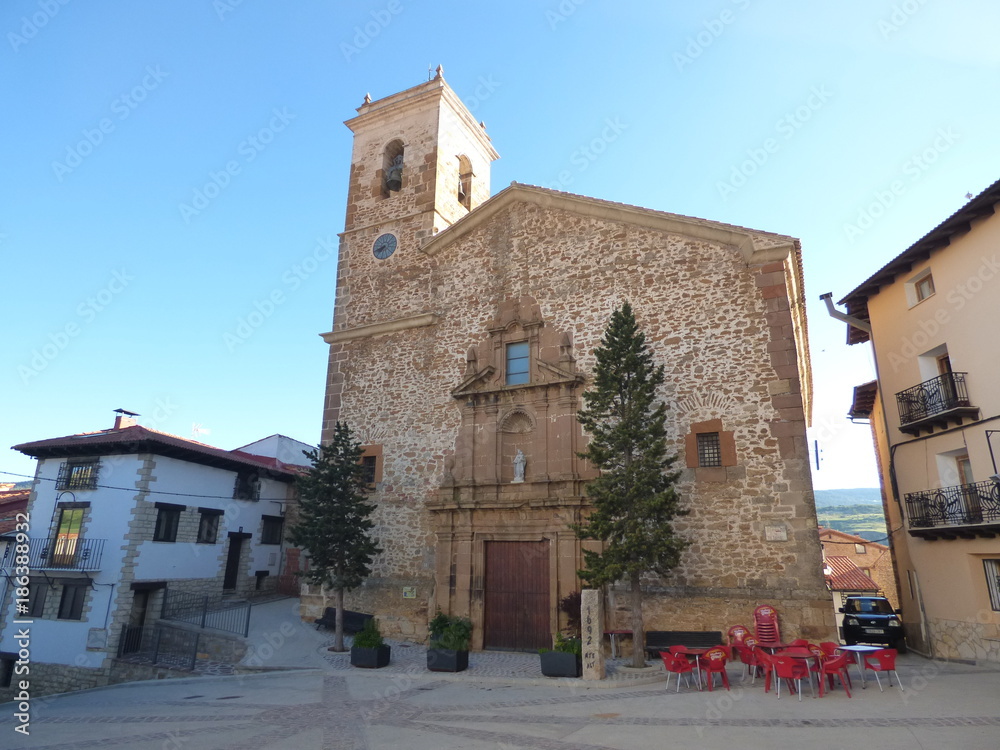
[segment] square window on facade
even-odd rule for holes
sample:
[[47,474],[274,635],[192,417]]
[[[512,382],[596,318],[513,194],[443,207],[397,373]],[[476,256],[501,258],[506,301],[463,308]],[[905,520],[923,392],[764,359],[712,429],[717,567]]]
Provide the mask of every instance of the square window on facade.
[[506,376],[505,381],[507,385],[525,384],[529,382],[529,341],[506,344]]
[[283,528],[283,518],[274,516],[262,516],[261,544],[276,545],[281,545]]
[[58,619],[81,620],[87,590],[90,585],[84,584],[68,584],[63,586],[58,615]]
[[935,289],[932,276],[929,274],[914,283],[914,289],[917,300],[921,301],[931,296],[935,293]]
[[56,490],[73,490],[96,489],[97,485],[100,463],[99,459],[78,461],[70,461],[62,463],[60,467],[56,485]]
[[698,467],[718,467],[722,466],[720,435],[717,433],[697,433]]
[[855,545],[855,550],[856,554],[866,554],[866,545],[857,543]]
[[222,512],[217,510],[203,509],[201,511],[197,540],[197,543],[210,544],[214,544],[217,542],[219,523]]
[[166,542],[175,542],[177,537],[177,532],[181,513],[183,506],[172,505],[161,503],[157,503],[157,514],[154,532],[153,541]]
[[246,472],[239,472],[236,477],[234,488],[233,498],[243,500],[258,501],[260,497],[260,482],[258,476],[254,473],[248,471]]
[[991,602],[991,606],[994,611],[1000,611],[1000,559],[983,559],[987,584]]

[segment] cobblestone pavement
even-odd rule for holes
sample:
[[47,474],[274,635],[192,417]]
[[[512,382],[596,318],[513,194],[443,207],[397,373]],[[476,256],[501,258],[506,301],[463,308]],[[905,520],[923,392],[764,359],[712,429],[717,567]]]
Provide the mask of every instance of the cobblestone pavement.
[[[0,748],[65,749],[73,748],[223,750],[293,749],[408,750],[601,750],[685,746],[701,748],[830,748],[858,745],[884,750],[949,747],[965,750],[996,750],[1000,745],[1000,670],[934,663],[909,655],[898,667],[906,688],[855,690],[851,699],[839,689],[823,698],[766,695],[761,684],[740,686],[737,670],[732,669],[733,690],[665,692],[662,681],[654,685],[617,684],[609,689],[587,688],[582,682],[533,685],[510,675],[442,676],[419,667],[416,659],[398,671],[329,668],[135,683],[32,701],[30,738],[15,733],[12,703],[0,708]],[[494,669],[517,656],[503,654],[488,669]]]

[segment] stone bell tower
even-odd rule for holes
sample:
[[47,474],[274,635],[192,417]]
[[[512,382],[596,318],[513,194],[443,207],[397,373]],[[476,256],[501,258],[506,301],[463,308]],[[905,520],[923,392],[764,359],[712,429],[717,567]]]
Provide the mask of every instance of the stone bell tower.
[[341,235],[333,329],[322,337],[332,347],[323,422],[323,441],[329,438],[340,413],[342,390],[347,371],[345,343],[381,332],[396,331],[430,324],[432,312],[425,297],[433,261],[420,250],[425,241],[470,213],[490,196],[490,163],[499,157],[484,130],[445,81],[441,66],[432,80],[374,102],[367,94],[355,117],[345,122],[354,134],[354,138],[344,231]]

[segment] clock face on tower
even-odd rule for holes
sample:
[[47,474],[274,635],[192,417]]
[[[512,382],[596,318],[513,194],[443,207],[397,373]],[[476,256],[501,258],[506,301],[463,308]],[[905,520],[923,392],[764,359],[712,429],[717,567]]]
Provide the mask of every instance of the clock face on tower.
[[397,246],[397,239],[395,235],[391,233],[384,233],[377,238],[373,245],[373,253],[376,258],[380,260],[386,259],[392,255]]

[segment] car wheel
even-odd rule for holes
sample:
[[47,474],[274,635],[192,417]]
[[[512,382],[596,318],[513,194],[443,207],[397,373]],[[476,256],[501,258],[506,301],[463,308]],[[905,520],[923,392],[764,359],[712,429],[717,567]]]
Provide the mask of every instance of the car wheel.
[[895,649],[898,654],[903,654],[907,653],[906,645],[905,640],[901,638],[892,645],[891,647]]

